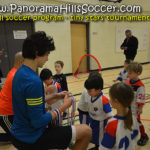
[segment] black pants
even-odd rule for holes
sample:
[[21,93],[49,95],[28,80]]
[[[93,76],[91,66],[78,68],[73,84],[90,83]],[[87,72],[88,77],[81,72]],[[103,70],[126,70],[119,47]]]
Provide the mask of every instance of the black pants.
[[69,145],[71,141],[72,137],[72,130],[71,126],[65,126],[61,127],[61,126],[56,127],[50,126],[52,127],[47,128],[43,134],[35,143],[31,144],[25,143],[16,139],[13,135],[12,138],[12,142],[15,147],[19,150],[40,150],[57,149],[66,149]]
[[125,53],[126,60],[132,60],[133,61],[136,55],[137,54],[133,55],[126,55]]
[[11,137],[10,132],[11,126],[13,122],[13,116],[0,116],[0,125],[2,128],[6,133],[0,133],[0,141],[2,142],[6,142],[11,141]]

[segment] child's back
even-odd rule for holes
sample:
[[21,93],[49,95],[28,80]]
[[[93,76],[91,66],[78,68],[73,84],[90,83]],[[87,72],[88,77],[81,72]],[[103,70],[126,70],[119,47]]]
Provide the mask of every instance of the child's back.
[[105,130],[104,138],[105,137],[102,141],[100,148],[100,150],[131,150],[135,150],[136,144],[136,140],[138,133],[138,126],[137,121],[135,117],[133,117],[133,122],[132,131],[128,129],[125,129],[124,117],[116,116],[115,116],[109,120]]
[[135,150],[136,148],[136,138],[138,134],[138,124],[135,116],[133,114],[132,116],[131,105],[132,104],[134,97],[134,93],[132,87],[124,83],[119,83],[112,85],[112,86],[109,91],[110,101],[112,107],[116,109],[117,113],[113,118],[109,119],[105,129],[105,131],[101,145],[99,150]]

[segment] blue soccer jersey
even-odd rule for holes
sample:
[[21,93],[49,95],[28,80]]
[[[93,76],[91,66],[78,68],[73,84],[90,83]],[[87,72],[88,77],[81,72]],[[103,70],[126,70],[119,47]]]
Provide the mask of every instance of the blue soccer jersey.
[[14,119],[11,131],[12,135],[17,139],[24,142],[29,143],[33,143],[42,135],[45,130],[47,125],[49,124],[52,119],[52,117],[50,113],[45,113],[45,101],[44,90],[43,85],[41,80],[35,72],[30,68],[24,65],[16,72],[16,73],[13,80],[12,89],[12,98],[14,114]]
[[101,143],[99,150],[135,150],[136,148],[136,138],[138,135],[138,128],[137,121],[135,117],[133,117],[133,122],[132,131],[128,130],[130,129],[125,129],[124,118],[125,117],[115,116],[113,118],[109,119],[108,123],[105,129],[105,131],[102,142]]

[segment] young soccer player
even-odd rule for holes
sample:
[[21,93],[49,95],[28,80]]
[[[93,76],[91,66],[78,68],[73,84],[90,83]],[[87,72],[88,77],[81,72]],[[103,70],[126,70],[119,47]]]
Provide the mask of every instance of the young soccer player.
[[130,65],[131,60],[125,60],[124,64],[124,68],[119,74],[116,80],[112,80],[115,82],[117,81],[121,81],[125,83],[126,83],[127,78],[128,78],[126,69],[128,65],[129,63]]
[[[46,95],[54,93],[58,93],[62,92],[61,86],[55,81],[53,80],[53,76],[51,70],[45,68],[45,69],[42,70],[40,74],[40,77],[43,82],[44,82],[45,86],[45,93]],[[60,100],[52,104],[51,105],[51,110],[53,111],[57,108],[59,108],[62,104],[62,100]],[[54,86],[56,87],[52,89],[52,86]],[[46,105],[47,110],[48,109],[48,105]]]
[[90,120],[90,125],[92,129],[92,143],[96,144],[95,145],[95,147],[90,149],[91,150],[98,150],[100,144],[104,133],[104,127],[106,126],[107,120],[113,116],[110,104],[109,105],[109,100],[105,97],[102,91],[103,89],[103,80],[101,76],[92,76],[86,80],[84,85],[88,92],[88,93],[91,97],[91,99],[89,103],[89,114],[91,119]]
[[140,119],[140,116],[142,112],[143,107],[145,103],[145,88],[143,82],[139,79],[139,75],[141,75],[142,71],[142,66],[141,64],[136,62],[134,62],[130,63],[127,67],[127,69],[129,80],[128,78],[127,83],[133,87],[135,96],[134,95],[134,100],[131,108],[132,110],[133,116],[134,114],[135,118],[136,116],[139,123],[139,125],[141,137],[138,141],[137,144],[141,146],[143,146],[148,142],[149,138],[146,133],[143,125]]
[[13,124],[11,130],[12,137],[12,141],[14,145],[17,149],[24,150],[34,150],[34,149],[38,150],[59,149],[63,149],[67,148],[71,140],[75,140],[75,144],[72,150],[86,150],[86,149],[91,138],[91,129],[86,125],[62,126],[51,126],[47,127],[52,121],[61,116],[62,112],[71,106],[72,100],[67,94],[63,94],[64,102],[59,108],[47,113],[45,111],[45,99],[44,88],[41,80],[38,76],[36,72],[38,68],[42,68],[45,63],[48,59],[49,52],[55,50],[54,42],[53,38],[47,36],[45,32],[35,32],[24,40],[22,51],[24,59],[24,63],[20,69],[16,73],[13,80],[12,89],[12,99],[13,103],[14,119]]
[[53,76],[54,80],[60,84],[63,91],[68,91],[68,87],[66,77],[62,72],[64,65],[63,61],[57,61],[56,60],[55,65],[56,74]]
[[[85,124],[89,125],[90,123],[90,118],[88,110],[89,108],[89,103],[91,99],[91,97],[88,93],[86,87],[82,92],[82,94],[79,100],[78,107],[79,116],[80,124]],[[92,77],[93,76],[101,76],[99,72],[95,71],[90,73],[88,78]]]
[[[59,83],[61,85],[62,91],[68,91],[68,87],[66,77],[62,72],[64,65],[63,61],[59,61],[61,60],[55,62],[55,67],[56,73],[53,77],[55,81]],[[69,114],[69,110],[65,110],[64,114],[63,112],[63,116],[64,120],[67,116],[70,117],[68,116]]]
[[131,86],[126,84],[127,83],[116,83],[110,88],[109,92],[110,98],[110,102],[113,108],[117,109],[117,113],[113,118],[109,119],[109,120],[105,129],[105,131],[101,145],[99,150],[135,150],[136,148],[136,138],[138,135],[138,128],[137,121],[135,117],[132,117],[131,107],[130,107],[132,102],[134,98],[134,94],[133,90]]

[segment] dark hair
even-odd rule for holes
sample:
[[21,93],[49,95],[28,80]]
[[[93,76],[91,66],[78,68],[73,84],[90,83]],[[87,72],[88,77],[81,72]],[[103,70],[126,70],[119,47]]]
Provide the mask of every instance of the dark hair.
[[43,56],[48,52],[55,50],[54,42],[52,37],[48,37],[45,32],[41,31],[37,31],[39,32],[36,32],[31,35],[25,39],[23,43],[22,54],[24,58],[35,59],[37,54],[38,57],[39,56]]
[[42,81],[47,80],[51,77],[52,77],[52,73],[51,70],[47,69],[43,69],[40,74],[40,77]]
[[60,64],[60,65],[63,69],[64,64],[63,61],[59,61],[61,60],[57,61],[56,60],[55,64]]
[[88,77],[89,78],[94,77],[92,76],[97,76],[101,77],[101,75],[98,71],[94,71],[90,73]]
[[143,69],[141,64],[137,62],[132,62],[127,66],[126,70],[130,72],[139,73],[141,74]]
[[125,32],[125,34],[132,34],[131,30],[127,29]]
[[103,89],[103,78],[100,76],[93,76],[89,78],[85,81],[84,87],[88,90],[93,89],[99,90],[98,89],[104,90]]
[[126,64],[130,64],[132,61],[130,59],[126,59],[125,62]]
[[117,83],[113,85],[112,86],[109,91],[109,94],[112,99],[112,100],[117,99],[122,106],[126,108],[129,108],[127,115],[125,117],[125,121],[124,119],[125,124],[125,128],[129,128],[127,129],[132,130],[133,121],[132,116],[131,108],[130,107],[132,102],[134,98],[134,95],[133,88],[129,85],[125,83]]

